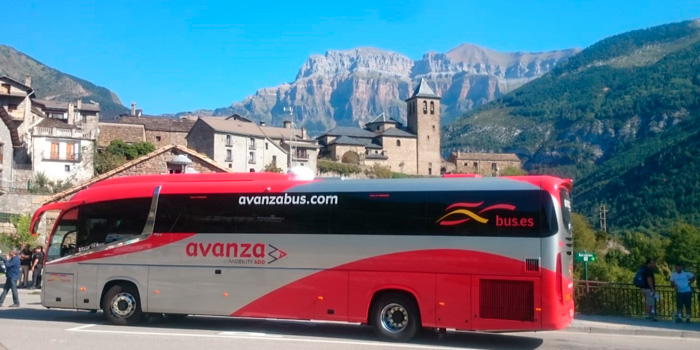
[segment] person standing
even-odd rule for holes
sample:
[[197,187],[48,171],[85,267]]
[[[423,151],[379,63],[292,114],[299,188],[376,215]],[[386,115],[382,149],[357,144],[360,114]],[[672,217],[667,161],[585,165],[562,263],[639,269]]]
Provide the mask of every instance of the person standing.
[[677,317],[675,322],[679,323],[682,322],[683,318],[682,312],[684,308],[685,313],[686,323],[690,323],[691,315],[692,292],[691,285],[695,280],[695,277],[692,273],[684,271],[682,264],[677,264],[675,272],[671,273],[670,281],[672,285],[676,290]]
[[13,304],[9,307],[19,307],[20,305],[17,287],[17,283],[20,276],[20,262],[17,249],[13,248],[7,256],[0,256],[0,258],[4,263],[6,267],[6,281],[1,295],[0,296],[0,307],[3,303],[9,290],[12,290]]
[[30,245],[26,244],[20,253],[21,275],[18,285],[18,288],[27,288],[30,286],[29,281],[29,272],[31,268],[32,262],[32,251]]
[[43,247],[38,245],[35,249],[34,254],[32,258],[32,266],[31,268],[33,272],[32,287],[29,289],[41,288],[41,274],[43,267],[44,258]]
[[641,289],[645,299],[646,319],[654,321],[657,321],[656,316],[656,312],[655,307],[657,295],[656,292],[656,287],[654,273],[656,266],[655,260],[651,258],[648,258],[643,269],[642,274],[642,280],[643,278]]

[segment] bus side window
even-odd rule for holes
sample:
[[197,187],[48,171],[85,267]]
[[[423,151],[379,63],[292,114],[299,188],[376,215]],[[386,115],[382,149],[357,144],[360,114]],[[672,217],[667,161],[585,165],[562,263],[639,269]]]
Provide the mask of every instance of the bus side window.
[[150,208],[151,198],[133,198],[129,199],[99,202],[83,205],[80,211],[77,233],[76,245],[79,252],[94,248],[105,244],[139,235],[142,233]]

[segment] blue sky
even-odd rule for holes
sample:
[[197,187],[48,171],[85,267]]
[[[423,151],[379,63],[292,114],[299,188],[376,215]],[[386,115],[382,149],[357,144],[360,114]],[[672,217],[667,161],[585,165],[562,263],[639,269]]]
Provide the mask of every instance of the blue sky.
[[370,46],[395,51],[414,59],[429,51],[444,52],[462,43],[468,42],[503,51],[539,51],[587,46],[605,37],[630,30],[700,17],[700,1],[679,0],[649,1],[548,0],[514,1],[485,0],[323,1],[161,1],[5,0],[2,5],[3,11],[0,44],[9,45],[50,66],[115,91],[125,105],[136,102],[148,115],[227,106],[264,87],[275,86],[294,79],[299,68],[310,54],[321,54],[330,49],[345,49]]

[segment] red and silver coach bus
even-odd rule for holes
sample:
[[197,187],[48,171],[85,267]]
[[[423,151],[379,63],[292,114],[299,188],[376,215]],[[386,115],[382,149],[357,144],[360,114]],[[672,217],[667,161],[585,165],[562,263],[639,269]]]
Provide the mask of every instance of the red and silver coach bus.
[[50,210],[61,211],[51,233],[44,271],[43,306],[53,308],[101,310],[113,324],[135,324],[146,314],[200,315],[342,321],[372,325],[380,337],[397,340],[410,340],[420,328],[502,331],[563,329],[572,321],[574,311],[572,278],[571,181],[547,176],[476,178],[461,177],[383,180],[297,180],[284,174],[249,173],[243,174],[189,174],[124,177],[102,181],[78,192],[69,201],[45,205],[34,214],[32,226],[34,233],[41,214]]

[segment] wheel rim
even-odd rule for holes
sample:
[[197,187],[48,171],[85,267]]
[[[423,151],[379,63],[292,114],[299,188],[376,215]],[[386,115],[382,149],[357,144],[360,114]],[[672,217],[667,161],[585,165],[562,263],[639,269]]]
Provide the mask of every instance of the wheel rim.
[[111,306],[111,310],[114,315],[120,318],[127,318],[131,316],[135,312],[136,308],[136,300],[131,294],[122,292],[118,294],[112,299]]
[[398,333],[402,331],[406,328],[408,324],[409,316],[408,312],[405,307],[396,303],[392,303],[385,306],[382,310],[380,315],[381,319],[381,324],[384,329],[389,332],[394,333]]

